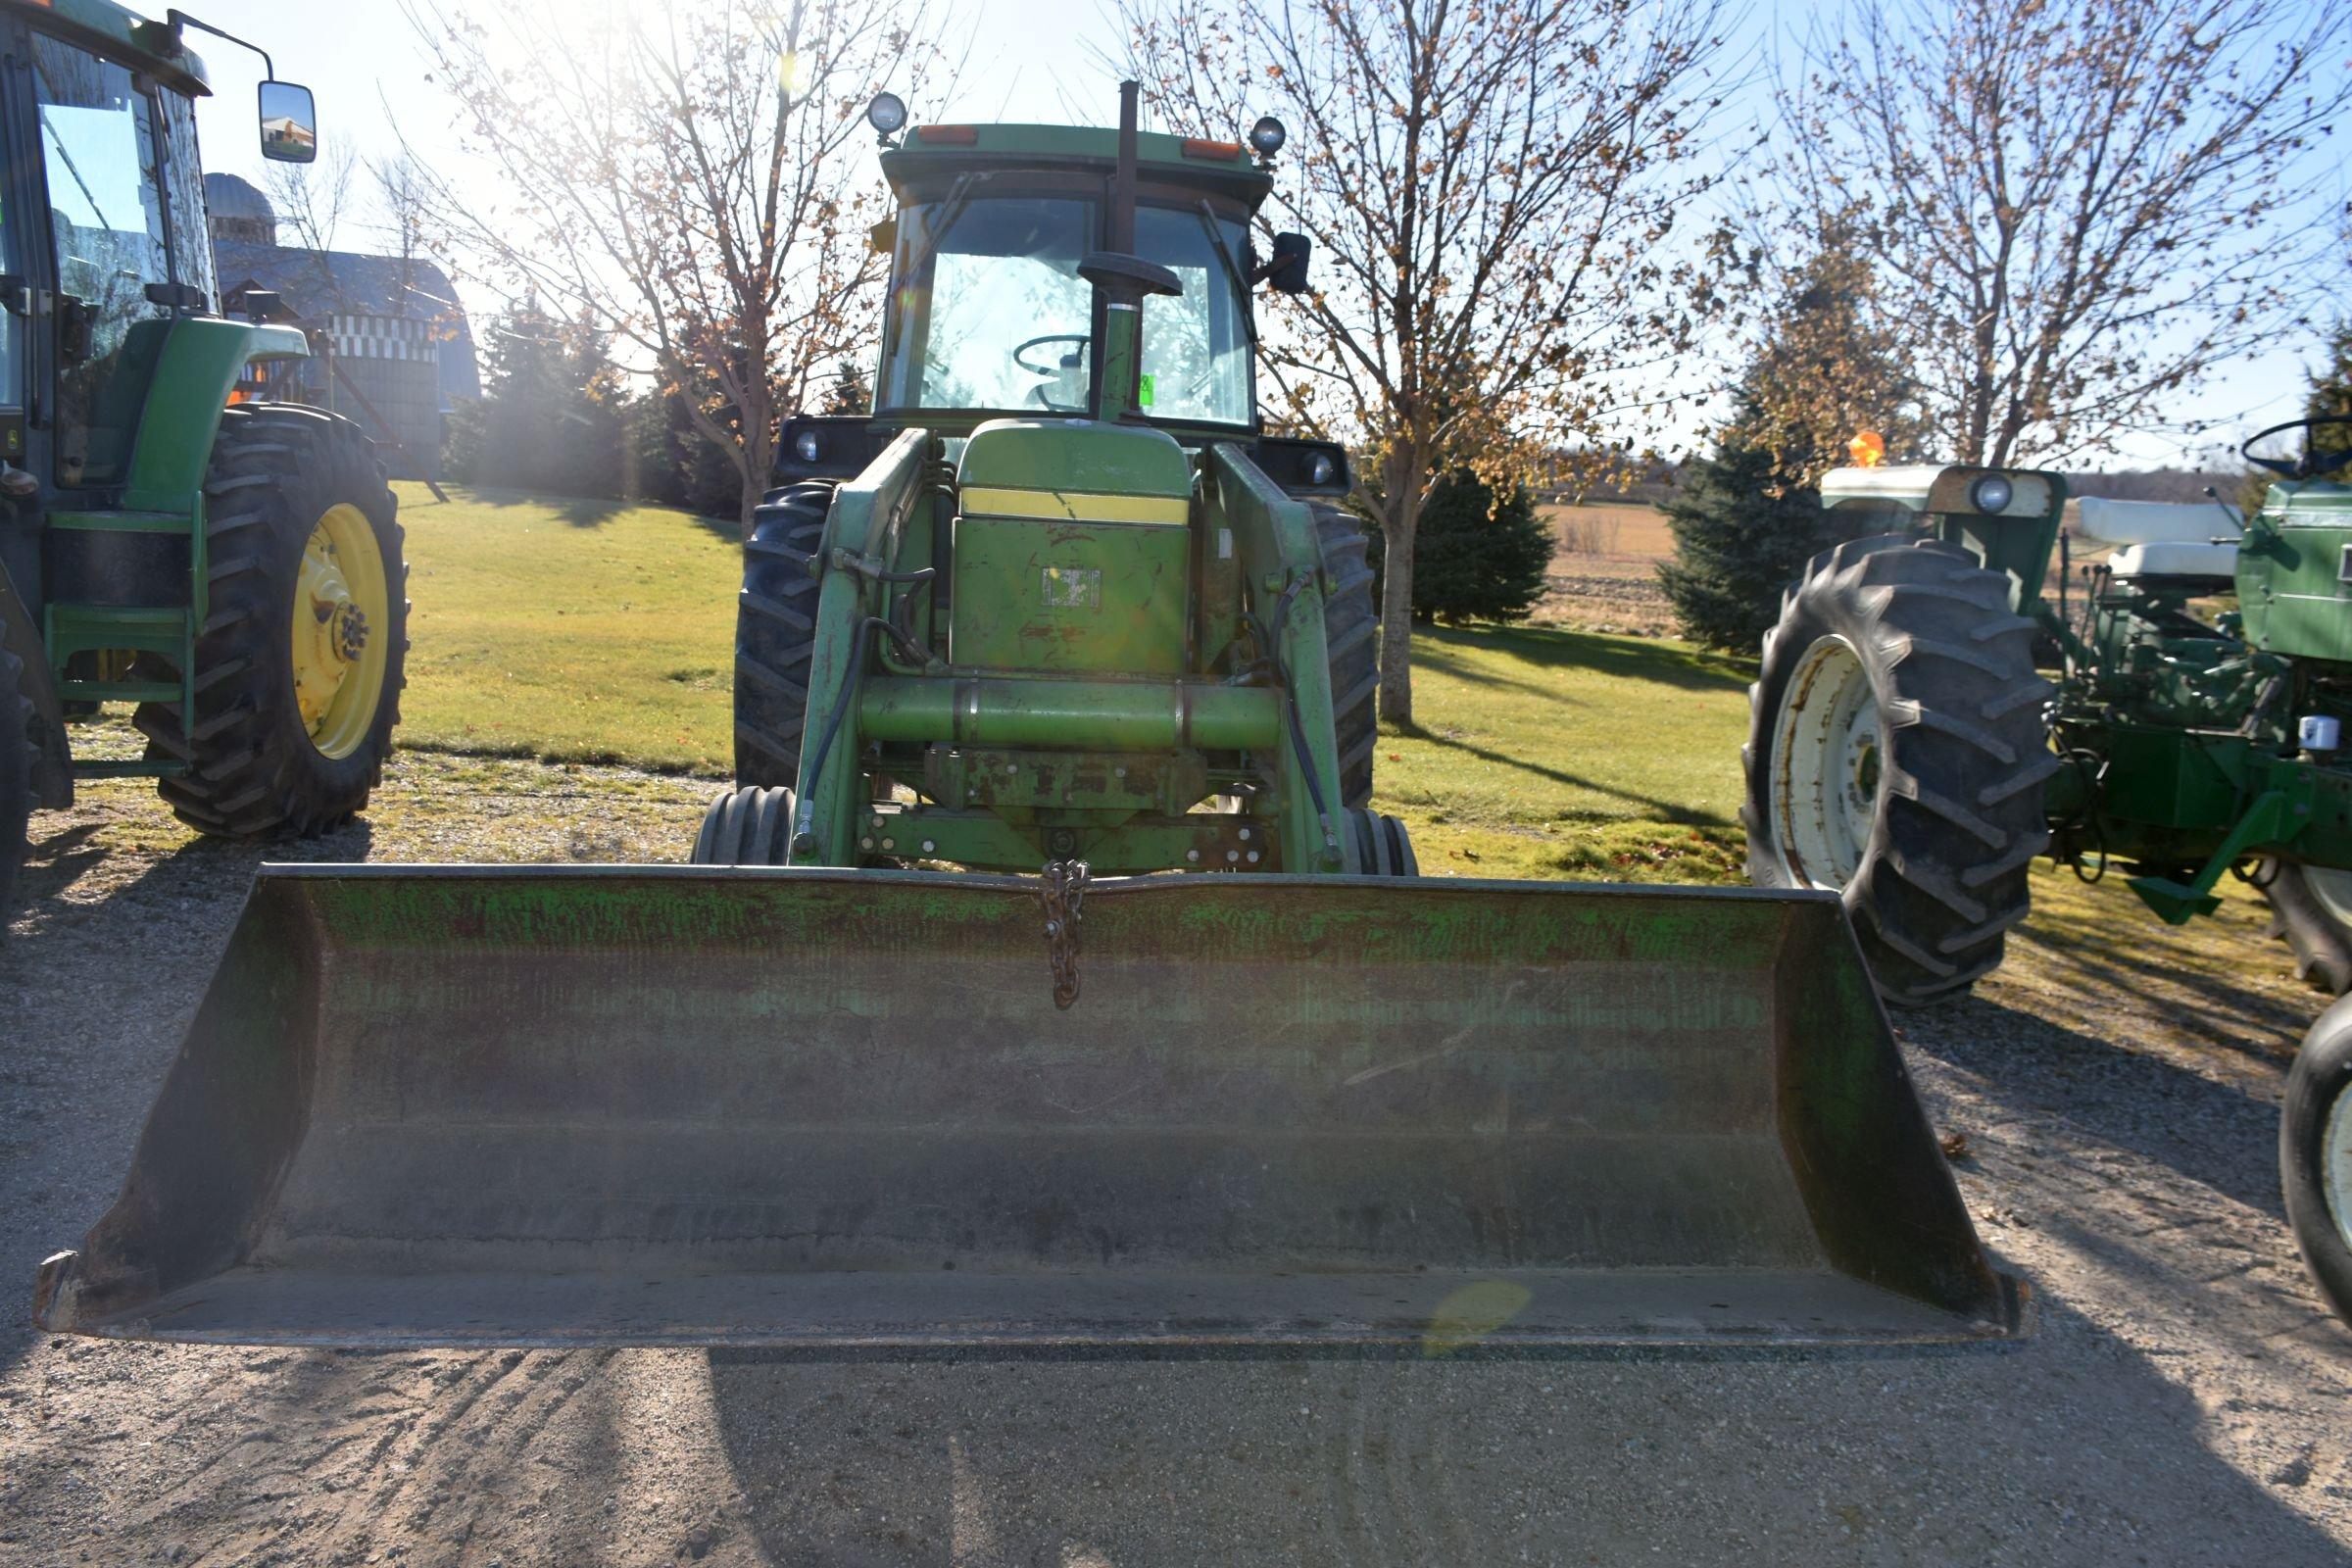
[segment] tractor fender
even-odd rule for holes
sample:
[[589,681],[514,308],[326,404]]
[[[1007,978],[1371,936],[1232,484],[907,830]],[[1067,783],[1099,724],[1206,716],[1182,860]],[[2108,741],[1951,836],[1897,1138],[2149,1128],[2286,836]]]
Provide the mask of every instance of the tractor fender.
[[34,749],[32,774],[33,801],[41,808],[55,809],[72,806],[74,798],[72,764],[61,707],[42,641],[39,621],[17,590],[4,563],[0,563],[0,646],[17,657],[22,668],[20,693],[31,703]]
[[297,328],[214,318],[183,318],[173,324],[161,352],[147,395],[129,466],[122,505],[127,511],[193,512],[201,501],[203,481],[229,395],[250,363],[310,357],[308,338]]

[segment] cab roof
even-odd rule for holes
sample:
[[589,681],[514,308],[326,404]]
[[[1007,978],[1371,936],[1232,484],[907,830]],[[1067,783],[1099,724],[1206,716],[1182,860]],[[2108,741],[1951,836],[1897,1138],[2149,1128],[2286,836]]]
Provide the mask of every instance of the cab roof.
[[185,94],[210,95],[210,84],[201,59],[187,47],[168,23],[153,20],[110,0],[0,0],[0,14],[20,17],[39,30],[143,66]]
[[[883,173],[901,202],[931,199],[956,175],[976,170],[1108,174],[1116,168],[1118,132],[1110,128],[1020,123],[927,124],[910,128],[901,144],[881,154]],[[1272,188],[1272,172],[1252,165],[1242,141],[1143,131],[1138,136],[1139,179],[1146,184],[1182,185],[1240,201],[1252,211]]]

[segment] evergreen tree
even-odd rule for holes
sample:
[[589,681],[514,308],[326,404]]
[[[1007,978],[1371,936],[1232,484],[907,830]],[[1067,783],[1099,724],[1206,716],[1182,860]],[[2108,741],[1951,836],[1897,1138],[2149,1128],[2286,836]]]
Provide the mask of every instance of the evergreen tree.
[[1836,541],[1816,491],[1791,485],[1774,451],[1728,431],[1712,457],[1693,460],[1683,467],[1675,495],[1664,506],[1675,542],[1675,558],[1658,565],[1657,574],[1685,636],[1709,648],[1752,656],[1778,615],[1782,589],[1795,579],[1810,557]]
[[1781,595],[1812,556],[1845,535],[1823,512],[1815,487],[1823,473],[1849,461],[1849,442],[1864,428],[1882,434],[1889,459],[1934,458],[1888,312],[1878,304],[1875,280],[1838,222],[1825,225],[1806,261],[1783,279],[1781,297],[1737,390],[1733,420],[1720,432],[1714,456],[1687,463],[1666,509],[1677,551],[1656,572],[1686,637],[1713,648],[1751,656],[1778,615]]
[[821,413],[832,416],[867,414],[871,402],[865,370],[855,361],[845,358],[837,363],[835,376],[826,393]]
[[494,324],[487,347],[483,397],[474,415],[479,430],[466,435],[470,482],[576,496],[613,497],[621,486],[627,402],[621,376],[610,361],[602,335],[557,319],[527,300]]
[[[2325,363],[2313,371],[2304,411],[2305,417],[2352,416],[2352,318],[2338,323],[2328,337]],[[2352,425],[2336,425],[2312,430],[2311,439],[2315,451],[2330,452],[2352,449]]]
[[[1417,622],[1522,619],[1544,590],[1555,542],[1525,485],[1516,485],[1498,503],[1491,486],[1468,467],[1458,467],[1441,477],[1426,500],[1415,537],[1412,584],[1413,615]],[[1385,578],[1381,534],[1372,530],[1372,565]]]

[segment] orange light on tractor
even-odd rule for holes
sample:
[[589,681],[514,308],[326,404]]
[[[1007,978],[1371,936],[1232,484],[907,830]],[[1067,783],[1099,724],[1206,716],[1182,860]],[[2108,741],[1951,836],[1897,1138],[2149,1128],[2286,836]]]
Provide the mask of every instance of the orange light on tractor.
[[1849,442],[1849,452],[1852,463],[1858,466],[1868,468],[1877,467],[1884,462],[1886,442],[1882,434],[1874,430],[1863,429]]

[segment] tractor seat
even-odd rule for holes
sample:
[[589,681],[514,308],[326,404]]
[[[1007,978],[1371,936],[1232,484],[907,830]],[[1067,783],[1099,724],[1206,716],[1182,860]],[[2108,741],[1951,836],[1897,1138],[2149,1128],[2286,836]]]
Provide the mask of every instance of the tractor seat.
[[2183,504],[2084,497],[2078,503],[2081,533],[2122,548],[2108,564],[2116,578],[2234,579],[2237,550],[2233,541],[2214,542],[2216,537],[2230,533],[2231,518],[2216,503]]

